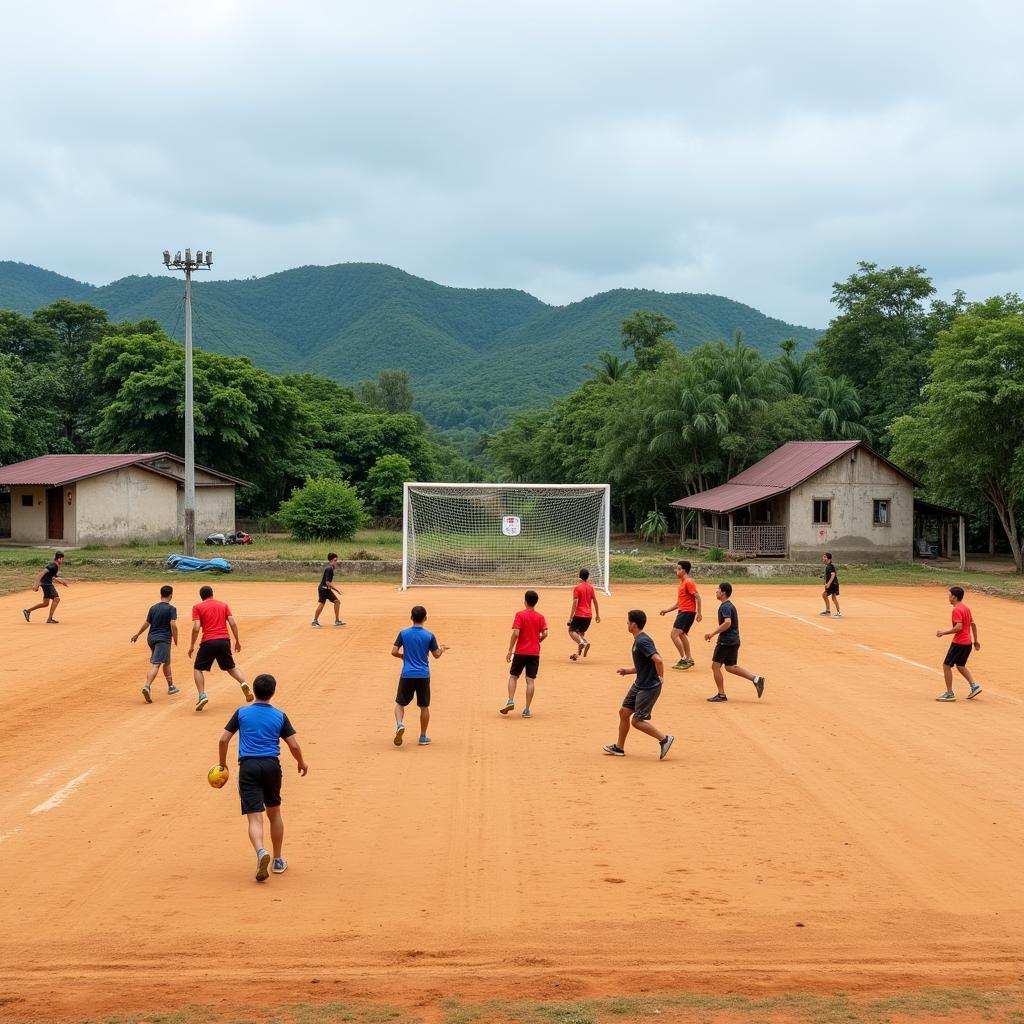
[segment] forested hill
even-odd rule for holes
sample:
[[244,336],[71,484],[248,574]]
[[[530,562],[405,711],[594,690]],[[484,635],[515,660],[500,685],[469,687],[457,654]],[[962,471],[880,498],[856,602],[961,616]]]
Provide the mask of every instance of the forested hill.
[[[511,412],[544,404],[571,391],[602,350],[620,352],[620,322],[639,308],[664,313],[678,323],[677,343],[685,349],[743,331],[745,342],[772,355],[783,337],[811,344],[819,332],[772,319],[752,308],[719,296],[639,290],[614,290],[565,306],[551,306],[524,292],[511,289],[469,289],[442,286],[385,265],[351,263],[327,267],[309,266],[248,280],[205,281],[197,274],[194,290],[194,337],[197,347],[234,355],[249,355],[257,365],[278,373],[310,370],[345,383],[372,377],[381,369],[402,368],[409,372],[420,412],[439,427],[493,429],[503,424]],[[174,337],[183,338],[181,278],[168,275],[125,278],[100,288],[24,264],[0,261],[0,307],[27,314],[60,298],[89,302],[106,310],[111,321],[155,319]]]

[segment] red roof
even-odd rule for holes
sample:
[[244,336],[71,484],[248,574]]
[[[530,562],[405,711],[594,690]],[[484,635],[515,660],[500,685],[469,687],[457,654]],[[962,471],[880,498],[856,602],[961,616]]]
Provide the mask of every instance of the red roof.
[[[160,458],[170,458],[178,462],[183,462],[182,458],[166,452],[127,454],[66,454],[42,456],[0,468],[0,486],[36,486],[57,487],[132,465],[145,464]],[[246,482],[205,467],[196,468],[242,485]],[[146,464],[147,469],[165,476],[170,475]]]
[[671,507],[724,513],[788,492],[855,449],[861,447],[915,484],[913,478],[859,441],[795,441],[787,443],[725,484],[673,502]]

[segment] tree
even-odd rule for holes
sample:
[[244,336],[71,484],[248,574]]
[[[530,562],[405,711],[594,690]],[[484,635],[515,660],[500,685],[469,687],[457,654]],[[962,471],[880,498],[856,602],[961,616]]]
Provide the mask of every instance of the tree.
[[277,516],[295,537],[302,540],[349,540],[367,521],[364,505],[355,488],[343,480],[335,478],[314,478],[306,481],[303,487],[294,489],[290,498],[280,505]]
[[92,345],[101,338],[108,323],[106,311],[86,303],[76,303],[62,299],[36,310],[33,314],[33,319],[51,329],[55,335],[58,355],[71,363],[81,363],[87,356]]
[[821,382],[821,374],[817,364],[816,353],[808,351],[798,358],[795,354],[797,343],[794,339],[784,339],[780,344],[784,354],[774,361],[775,370],[779,385],[786,393],[809,399],[817,395]]
[[396,516],[402,514],[404,484],[409,481],[415,479],[411,463],[403,455],[390,454],[379,457],[369,471],[364,488],[366,503],[376,516]]
[[49,325],[11,310],[0,310],[0,354],[13,355],[26,362],[43,362],[53,358],[56,352],[56,334]]
[[862,407],[856,389],[846,377],[832,378],[827,376],[819,378],[817,391],[810,397],[809,406],[819,425],[822,438],[828,440],[858,439],[871,442],[871,433],[862,422]]
[[928,378],[928,361],[935,334],[949,314],[949,307],[937,302],[930,317],[924,303],[936,291],[922,266],[882,268],[873,263],[860,262],[857,271],[844,282],[834,283],[832,301],[840,311],[817,343],[822,370],[835,378],[846,376],[862,396],[865,425],[881,440],[892,419],[912,409],[921,400],[922,390]]
[[380,371],[376,381],[363,381],[357,384],[355,390],[356,397],[367,406],[385,412],[397,414],[412,412],[414,398],[408,373],[404,370],[387,369]]
[[1024,505],[1024,304],[1017,295],[1006,295],[968,306],[937,338],[931,360],[932,378],[926,389],[924,403],[892,423],[893,459],[928,484],[930,493],[949,503],[968,502],[974,494],[981,492],[999,520],[1008,539],[1018,574],[1023,572],[1021,518]]
[[677,324],[670,318],[659,312],[636,310],[633,315],[623,320],[621,327],[621,348],[634,351],[637,370],[648,371],[655,369],[658,365],[678,350],[668,337],[677,330]]
[[628,360],[624,360],[609,352],[600,352],[597,357],[599,367],[588,364],[583,367],[593,374],[593,379],[599,383],[614,383],[624,379],[628,374],[632,365]]

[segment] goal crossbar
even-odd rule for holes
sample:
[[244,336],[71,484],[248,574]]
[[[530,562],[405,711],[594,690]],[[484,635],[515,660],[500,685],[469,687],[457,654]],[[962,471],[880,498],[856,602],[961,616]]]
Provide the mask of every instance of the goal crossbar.
[[610,486],[606,484],[556,484],[432,483],[408,482],[403,487],[403,532],[402,589],[414,586],[495,586],[572,587],[578,580],[579,569],[586,568],[595,587],[609,593]]

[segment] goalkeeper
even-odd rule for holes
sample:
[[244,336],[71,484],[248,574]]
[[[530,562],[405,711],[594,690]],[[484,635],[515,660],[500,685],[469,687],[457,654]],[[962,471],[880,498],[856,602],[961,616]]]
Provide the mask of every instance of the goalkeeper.
[[[266,881],[271,869],[276,874],[284,873],[288,866],[282,855],[284,824],[280,809],[282,772],[279,757],[279,740],[284,740],[296,761],[299,774],[305,776],[308,771],[294,728],[285,713],[271,704],[277,685],[275,676],[260,673],[253,682],[255,703],[238,707],[227,723],[219,741],[218,764],[225,767],[229,743],[235,733],[239,733],[239,770],[238,785],[242,813],[248,818],[248,834],[257,856],[256,881]],[[264,811],[270,820],[273,860],[264,846]]]

